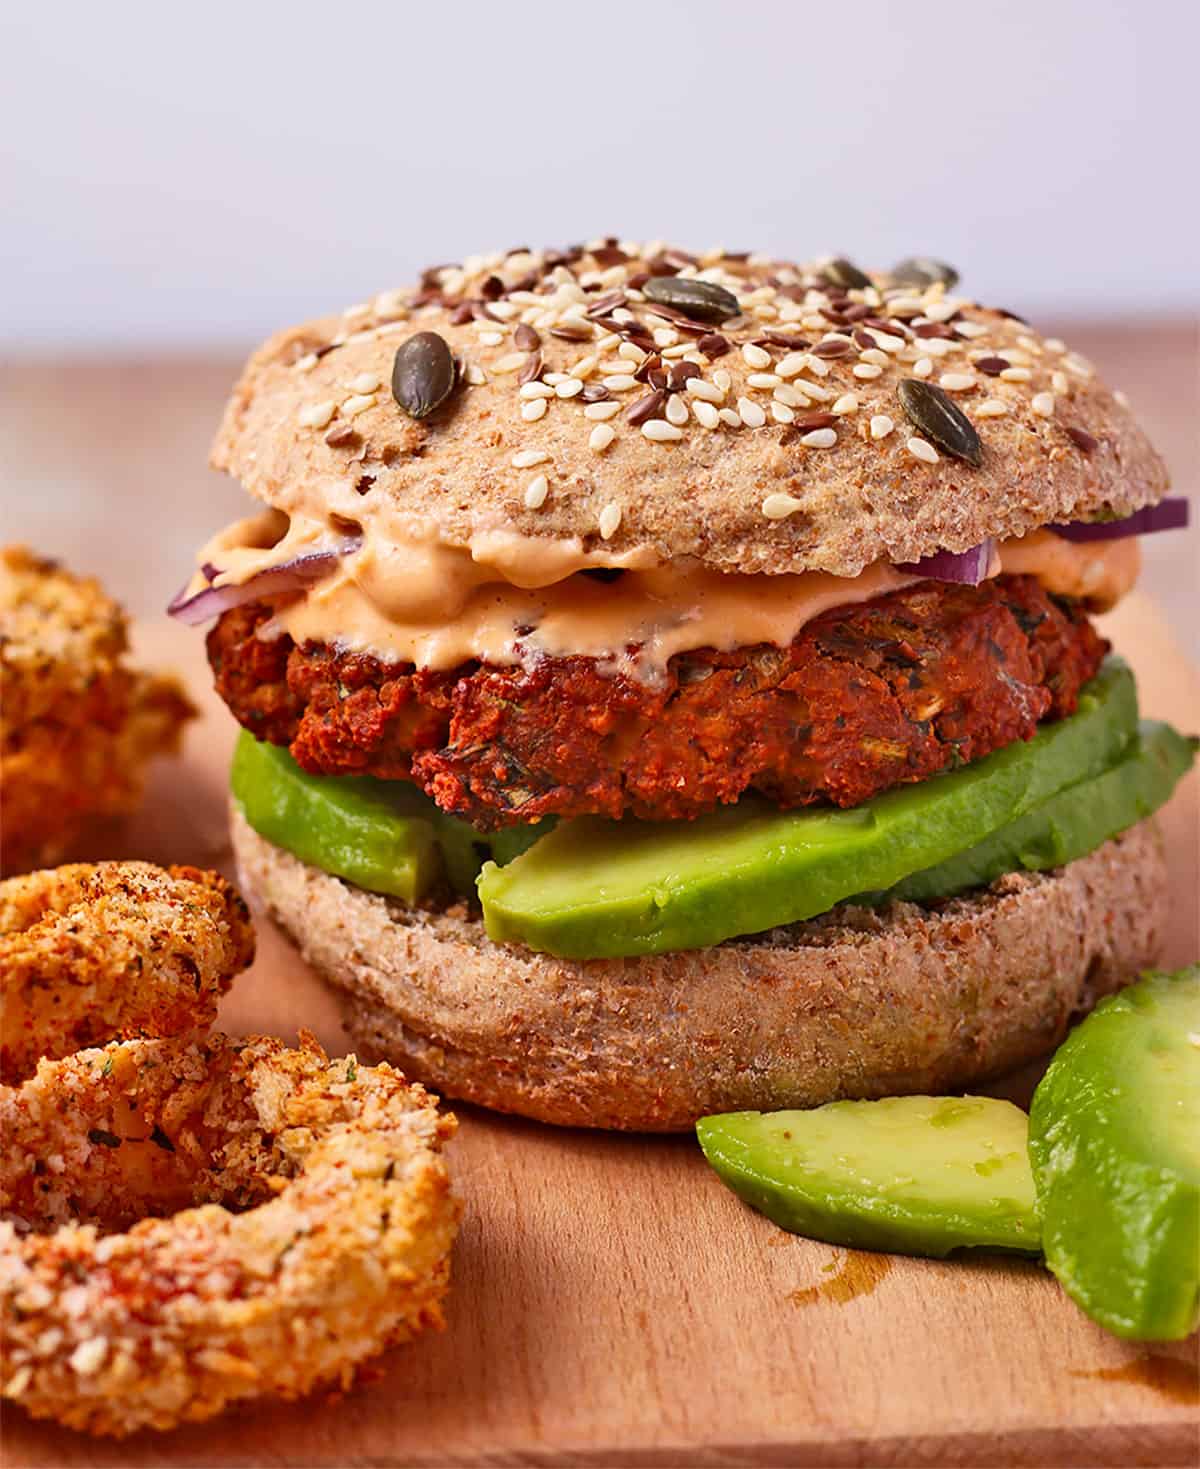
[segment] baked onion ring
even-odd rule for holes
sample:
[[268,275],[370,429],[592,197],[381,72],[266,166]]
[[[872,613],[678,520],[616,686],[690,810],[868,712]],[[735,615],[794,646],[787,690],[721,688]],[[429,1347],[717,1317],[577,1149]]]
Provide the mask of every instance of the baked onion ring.
[[232,885],[219,875],[189,867],[159,868],[135,861],[69,865],[0,882],[0,1081],[11,1083],[31,1075],[42,1057],[58,1057],[117,1038],[171,1036],[213,1024],[218,1001],[235,975],[253,961],[254,936],[248,910]]
[[0,1318],[4,1339],[3,1397],[75,1428],[116,1435],[205,1419],[238,1400],[270,1394],[289,1399],[323,1384],[346,1386],[364,1359],[428,1326],[437,1326],[459,1212],[439,1150],[456,1126],[424,1091],[388,1066],[358,1066],[353,1058],[330,1061],[311,1036],[297,1050],[269,1038],[150,1039],[121,1042],[42,1064],[20,1088],[0,1088],[0,1124],[6,1143],[0,1170]]

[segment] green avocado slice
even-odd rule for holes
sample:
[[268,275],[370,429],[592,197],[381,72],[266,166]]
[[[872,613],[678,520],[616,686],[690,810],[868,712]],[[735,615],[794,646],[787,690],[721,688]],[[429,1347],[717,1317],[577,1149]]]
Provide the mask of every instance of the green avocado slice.
[[838,1102],[807,1111],[729,1113],[702,1118],[696,1128],[705,1157],[725,1183],[743,1199],[786,1230],[847,1247],[940,1257],[962,1248],[987,1248],[1039,1253],[1040,1229],[1033,1181],[1027,1156],[1027,1116],[1010,1102],[984,1097],[910,1097]]
[[564,823],[507,866],[485,865],[478,884],[488,936],[568,958],[620,957],[701,948],[813,917],[856,893],[889,887],[915,872],[941,863],[1033,810],[1067,786],[1105,769],[1123,754],[1137,727],[1136,691],[1131,673],[1121,660],[1110,657],[1082,693],[1076,713],[966,767],[886,793],[852,810],[779,811],[760,801],[745,801],[689,823],[610,822],[590,817]]
[[902,880],[886,893],[870,895],[870,901],[928,901],[986,885],[1007,872],[1049,870],[1083,857],[1162,806],[1195,759],[1196,741],[1159,722],[1143,721],[1129,749],[1108,770],[1071,786],[974,847]]
[[487,857],[502,863],[519,854],[549,828],[550,822],[487,835],[441,810],[417,788],[405,782],[364,777],[313,776],[302,770],[286,749],[257,741],[245,730],[238,738],[231,773],[232,794],[249,825],[265,838],[311,864],[367,890],[415,903],[444,880],[456,893],[472,897],[480,867]]
[[1029,1149],[1044,1225],[1046,1262],[1070,1296],[1091,1318],[1119,1336],[1137,1340],[1180,1340],[1200,1326],[1200,964],[1171,975],[1154,974],[1101,1003],[1059,1049],[1032,1100]]

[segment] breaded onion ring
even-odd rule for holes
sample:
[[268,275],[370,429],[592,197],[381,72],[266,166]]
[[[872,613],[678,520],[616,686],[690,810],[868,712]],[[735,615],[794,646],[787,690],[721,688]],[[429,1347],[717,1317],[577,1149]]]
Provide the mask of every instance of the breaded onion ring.
[[357,1066],[353,1058],[331,1061],[309,1036],[292,1051],[273,1038],[126,1041],[43,1064],[20,1088],[0,1088],[0,1127],[7,1142],[0,1166],[0,1200],[10,1219],[0,1226],[0,1318],[5,1348],[3,1397],[75,1428],[116,1435],[207,1418],[235,1401],[267,1394],[290,1398],[324,1384],[346,1385],[363,1360],[424,1327],[440,1325],[450,1249],[459,1214],[440,1149],[456,1125],[424,1091],[387,1066]]
[[0,1081],[11,1083],[31,1075],[42,1057],[58,1057],[116,1038],[165,1037],[212,1025],[218,1001],[235,975],[254,959],[254,935],[247,908],[233,886],[217,874],[188,867],[158,868],[142,862],[69,865],[0,882]]

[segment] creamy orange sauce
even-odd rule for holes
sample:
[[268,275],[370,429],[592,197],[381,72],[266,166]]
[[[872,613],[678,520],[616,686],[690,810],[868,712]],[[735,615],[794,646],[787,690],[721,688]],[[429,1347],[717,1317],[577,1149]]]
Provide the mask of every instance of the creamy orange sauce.
[[[505,665],[548,656],[584,655],[648,681],[660,677],[671,656],[703,647],[726,649],[758,643],[790,644],[807,622],[832,607],[868,600],[922,579],[878,562],[850,579],[819,572],[784,575],[719,573],[686,558],[662,564],[645,546],[620,553],[584,548],[581,539],[526,538],[501,528],[476,535],[468,546],[447,546],[434,529],[384,509],[362,518],[363,547],[302,594],[280,603],[263,635],[286,633],[299,643],[312,640],[436,670],[475,660]],[[1033,573],[1054,594],[1081,599],[1098,611],[1114,605],[1135,582],[1141,560],[1136,538],[1077,544],[1044,530],[1002,544],[989,572]],[[228,528],[207,545],[197,559],[219,569],[215,585],[241,584],[259,572],[334,543],[347,529],[323,517],[269,511]],[[579,574],[594,568],[625,573],[614,583]]]

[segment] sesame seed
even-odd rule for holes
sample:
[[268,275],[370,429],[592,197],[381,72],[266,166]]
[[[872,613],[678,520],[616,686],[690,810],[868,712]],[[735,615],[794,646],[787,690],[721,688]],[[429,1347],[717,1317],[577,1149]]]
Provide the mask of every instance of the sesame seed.
[[918,459],[931,464],[938,462],[939,456],[935,448],[926,440],[918,436],[912,436],[906,442],[906,446],[911,454]]
[[873,333],[874,338],[879,347],[886,352],[894,354],[898,353],[907,345],[904,337],[882,332],[877,329]]
[[685,390],[690,396],[704,400],[712,404],[719,404],[724,400],[725,394],[716,384],[699,377],[688,378]]
[[884,352],[877,348],[869,348],[860,352],[860,360],[883,368],[889,366],[888,357]]
[[797,391],[809,398],[818,402],[826,402],[835,397],[834,391],[827,387],[805,380],[794,382],[791,386]]
[[661,327],[653,330],[653,339],[656,345],[661,348],[667,348],[675,345],[679,339],[678,334],[674,329],[667,327]]
[[589,436],[589,448],[596,452],[602,452],[607,449],[616,437],[616,432],[610,423],[599,423],[592,430]]
[[710,430],[718,428],[720,421],[720,415],[716,407],[710,402],[703,399],[697,399],[692,402],[692,412],[698,422],[705,428]]
[[802,435],[800,439],[801,444],[810,448],[831,448],[837,443],[837,432],[832,428],[820,428]]
[[1054,391],[1059,394],[1067,394],[1070,390],[1070,383],[1065,373],[1057,370],[1051,374],[1051,381]]
[[1066,344],[1060,339],[1056,337],[1045,338],[1043,345],[1045,349],[1057,353],[1062,353],[1066,351]]
[[637,380],[632,374],[613,374],[602,378],[603,386],[612,392],[625,392],[637,387]]
[[553,397],[555,392],[548,384],[535,380],[522,385],[519,390],[519,396],[523,399],[543,399]]
[[747,365],[754,369],[764,369],[770,366],[772,360],[769,352],[754,343],[747,343],[742,348],[742,356]]
[[374,406],[376,399],[375,394],[358,394],[347,398],[341,405],[341,412],[344,417],[352,418]]
[[752,428],[762,427],[766,421],[766,416],[762,407],[746,397],[740,397],[737,401],[738,414],[743,424]]
[[719,417],[722,423],[731,428],[740,428],[742,425],[742,421],[738,413],[734,409],[728,408],[721,408],[719,411]]
[[972,411],[976,417],[994,417],[1005,416],[1009,411],[1008,403],[1004,400],[996,398],[988,398],[976,405]]
[[108,1354],[108,1343],[104,1337],[95,1336],[80,1343],[74,1350],[69,1359],[70,1366],[80,1375],[91,1375],[99,1370]]
[[852,391],[844,394],[835,401],[830,411],[838,415],[845,415],[857,412],[859,405],[859,399]]
[[620,506],[611,502],[601,512],[598,524],[600,534],[603,540],[610,540],[619,527],[622,519],[622,511]]
[[336,403],[330,399],[301,407],[298,416],[298,420],[301,426],[319,428],[326,426],[332,418],[336,410]]
[[570,375],[566,373],[558,372],[547,372],[543,374],[543,380],[554,388],[559,384],[567,381]]
[[584,409],[584,416],[592,420],[601,421],[608,420],[620,412],[621,405],[614,401],[602,401],[588,404]]
[[1031,406],[1034,413],[1040,416],[1048,418],[1054,416],[1055,406],[1055,399],[1053,394],[1049,392],[1040,392],[1032,397]]
[[505,355],[491,364],[492,371],[501,374],[515,373],[524,363],[526,359],[526,354],[522,352],[514,352]]
[[662,443],[677,441],[683,437],[682,430],[677,426],[662,419],[652,418],[641,425],[641,433],[649,440]]
[[680,395],[672,395],[667,402],[665,410],[665,416],[670,423],[681,426],[687,422],[689,415],[686,401]]
[[780,521],[785,519],[802,508],[803,502],[787,493],[778,492],[767,496],[762,502],[761,507],[762,514],[768,519],[774,521]]
[[547,476],[544,474],[540,474],[530,481],[524,492],[524,503],[527,509],[540,509],[544,504],[548,494],[549,486]]
[[547,451],[530,449],[519,452],[513,455],[511,463],[514,468],[520,469],[529,468],[548,461],[551,457]]
[[825,361],[811,353],[806,353],[804,365],[813,375],[822,378],[828,375],[830,368],[829,364]]
[[583,389],[583,383],[579,378],[570,377],[556,385],[555,392],[558,398],[567,399],[577,396]]
[[868,380],[877,378],[881,375],[883,370],[881,366],[868,362],[861,362],[854,365],[853,374],[860,379]]
[[478,340],[482,346],[499,346],[504,340],[504,333],[492,329],[478,331]]
[[927,355],[918,359],[913,365],[913,375],[919,378],[928,378],[931,374],[934,367],[932,361]]
[[727,370],[723,368],[719,368],[713,372],[712,377],[714,384],[720,389],[723,394],[727,394],[730,390],[732,385],[732,380],[731,376]]
[[638,365],[642,362],[647,354],[633,342],[623,341],[617,350],[619,356],[627,361],[631,361]]
[[988,328],[980,323],[967,321],[963,321],[955,324],[955,330],[960,336],[970,339],[978,338],[987,334]]
[[885,414],[872,415],[870,422],[870,433],[872,438],[877,440],[887,437],[894,429],[895,425],[893,419]]
[[943,373],[939,379],[939,384],[943,389],[953,392],[966,391],[975,387],[977,382],[975,374],[970,372],[960,373]]
[[750,388],[760,390],[770,390],[781,385],[782,380],[778,375],[771,373],[752,373],[747,376],[747,384]]
[[548,405],[546,398],[537,398],[523,403],[520,411],[522,420],[526,422],[535,422],[539,420],[546,414]]
[[1023,367],[1008,367],[999,374],[1000,379],[1011,382],[1027,382],[1031,380],[1032,374],[1029,368]]
[[795,419],[795,410],[783,403],[773,400],[771,404],[771,415],[774,421],[781,424],[789,424]]
[[926,304],[924,313],[928,320],[938,323],[942,323],[947,321],[956,314],[959,308],[957,303],[953,301],[942,301]]
[[297,361],[294,365],[297,371],[306,372],[311,371],[316,365],[319,359],[315,353],[308,353]]
[[793,352],[786,355],[775,367],[776,374],[782,378],[786,379],[795,377],[803,370],[806,364],[806,355],[802,352]]
[[774,390],[773,395],[774,400],[787,406],[794,408],[807,406],[811,400],[795,386],[786,384]]

